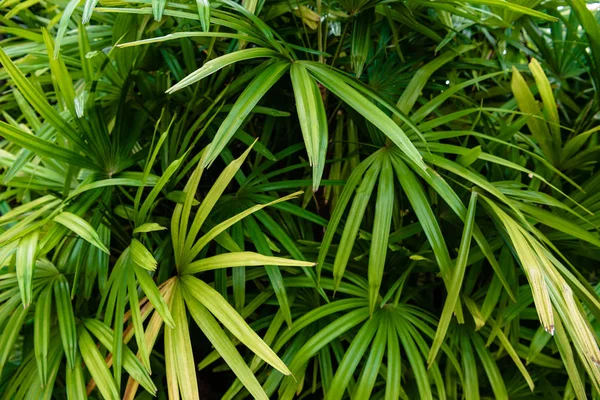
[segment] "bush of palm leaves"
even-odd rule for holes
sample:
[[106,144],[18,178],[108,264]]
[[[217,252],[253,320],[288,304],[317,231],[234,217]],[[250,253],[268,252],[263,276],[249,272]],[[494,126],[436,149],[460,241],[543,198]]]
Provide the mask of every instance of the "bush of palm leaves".
[[122,0],[18,1],[0,1],[0,112],[0,399],[293,398],[359,399],[600,398],[600,289],[597,273],[600,250],[600,143],[600,13],[596,4],[582,0],[364,1],[207,1]]

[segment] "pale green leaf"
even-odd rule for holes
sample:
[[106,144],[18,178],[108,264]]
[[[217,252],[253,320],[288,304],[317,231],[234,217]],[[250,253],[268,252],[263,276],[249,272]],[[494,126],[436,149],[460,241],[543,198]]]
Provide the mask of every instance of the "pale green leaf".
[[184,289],[184,294],[187,306],[193,319],[198,325],[219,354],[231,369],[237,377],[255,399],[267,400],[268,397],[253,373],[226,334],[221,328],[216,320],[210,312],[198,301]]
[[235,310],[215,289],[198,279],[185,274],[181,279],[185,286],[185,290],[206,307],[231,333],[252,351],[266,362],[287,376],[291,373],[287,367],[268,345],[258,336]]
[[252,266],[257,266],[272,265],[294,267],[313,267],[315,263],[290,259],[281,257],[267,256],[253,252],[234,252],[222,254],[201,259],[190,264],[185,271],[189,274],[194,274],[200,272],[217,269],[233,267]]
[[156,260],[152,254],[140,241],[136,239],[132,239],[130,246],[130,250],[132,259],[135,264],[147,270],[152,271],[156,269],[157,264]]
[[144,223],[136,228],[133,232],[134,234],[137,233],[146,233],[159,231],[168,229],[166,227],[162,226],[157,223]]
[[90,224],[82,218],[70,212],[63,212],[54,217],[54,221],[62,225],[71,230],[85,240],[98,248],[104,252],[110,255],[110,252],[100,238],[98,234]]
[[107,400],[116,400],[120,399],[119,393],[110,373],[107,365],[96,345],[85,328],[81,327],[80,326],[78,338],[80,352],[87,368],[103,398]]

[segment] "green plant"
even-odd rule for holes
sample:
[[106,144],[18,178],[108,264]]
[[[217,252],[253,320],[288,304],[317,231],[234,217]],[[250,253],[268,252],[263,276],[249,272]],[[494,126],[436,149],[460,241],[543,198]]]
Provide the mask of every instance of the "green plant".
[[173,2],[155,0],[15,1],[0,1],[0,86],[0,168],[0,399],[68,398],[291,398],[362,399],[596,398],[600,396],[599,293],[596,262],[600,256],[598,173],[600,14],[582,0],[546,2],[525,0],[316,2],[251,1]]

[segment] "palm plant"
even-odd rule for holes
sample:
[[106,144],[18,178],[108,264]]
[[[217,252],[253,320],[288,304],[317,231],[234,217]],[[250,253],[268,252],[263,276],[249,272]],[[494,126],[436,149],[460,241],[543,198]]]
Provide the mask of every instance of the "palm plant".
[[[520,0],[317,2],[241,1],[79,0],[48,2],[1,1],[0,54],[2,84],[0,140],[0,398],[164,398],[271,398],[382,399],[443,398],[595,398],[600,396],[599,289],[595,264],[600,255],[598,145],[600,14],[582,0],[549,2]],[[211,392],[204,387],[220,379]]]

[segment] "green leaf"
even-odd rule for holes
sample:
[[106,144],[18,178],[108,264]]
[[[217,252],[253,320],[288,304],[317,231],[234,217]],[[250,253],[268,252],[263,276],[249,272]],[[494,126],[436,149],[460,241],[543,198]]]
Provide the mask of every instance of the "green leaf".
[[91,3],[97,2],[99,0],[86,0],[83,13],[82,22],[78,23],[78,34],[77,38],[79,42],[79,57],[84,78],[85,82],[88,83],[93,80],[93,67],[92,60],[86,56],[91,53],[91,48],[89,40],[86,29],[87,28],[83,25],[89,21],[89,16],[86,22],[86,13],[88,5]]
[[512,345],[507,337],[502,330],[498,330],[497,335],[502,345],[509,355],[519,370],[526,381],[531,391],[534,391],[535,386],[533,381],[519,357],[516,351]]
[[50,339],[51,317],[52,293],[52,285],[48,285],[40,294],[37,299],[34,320],[34,349],[40,380],[44,386],[48,379],[48,355]]
[[491,356],[488,350],[484,345],[484,343],[479,334],[475,333],[470,335],[474,347],[480,359],[492,388],[495,399],[507,399],[509,398],[505,384],[496,362]]
[[464,303],[472,317],[475,323],[476,330],[480,330],[484,325],[485,327],[486,319],[479,308],[479,306],[470,298],[464,294],[461,296],[464,302]]
[[[269,49],[263,48],[252,48],[240,50],[232,53],[226,54],[220,57],[211,60],[207,62],[200,68],[187,76],[171,88],[166,91],[169,94],[182,89],[192,84],[201,80],[227,66],[237,62],[250,60],[257,58],[273,58],[279,56],[279,53]],[[282,63],[277,63],[271,67],[278,65],[281,69]],[[277,68],[271,68],[272,74]],[[264,73],[260,75],[266,76]]]
[[[388,328],[387,321],[383,320],[378,328],[376,336],[373,340],[369,355],[364,366],[359,380],[353,393],[353,397],[359,399],[367,399],[371,398],[372,392],[379,374],[386,347]],[[393,359],[392,363],[396,361]]]
[[75,365],[73,369],[66,367],[66,382],[67,399],[79,399],[86,400],[87,398],[86,386],[83,373],[82,366],[82,361],[81,356],[79,353],[76,360]]
[[462,155],[456,160],[458,164],[462,165],[464,167],[468,167],[472,164],[480,157],[482,150],[481,151],[481,146],[477,146],[473,148],[472,148],[466,153]]
[[224,221],[210,229],[206,234],[199,238],[190,251],[185,254],[186,258],[182,261],[186,263],[179,267],[183,273],[189,264],[209,242],[221,234],[228,228],[246,217],[266,207],[295,198],[303,192],[296,192],[265,204],[259,204],[249,208],[246,210]]
[[54,206],[59,204],[55,202],[58,199],[53,195],[45,195],[29,202],[25,203],[13,208],[9,211],[0,216],[0,224],[4,225],[12,220],[16,220],[20,217],[33,211],[40,206],[47,204],[54,201]]
[[533,95],[523,77],[517,69],[513,67],[511,87],[520,109],[524,113],[531,115],[527,120],[527,124],[531,133],[550,162],[555,165],[558,160],[559,145],[551,134],[546,123],[543,119],[543,115]]
[[559,318],[555,322],[555,332],[554,339],[558,349],[565,368],[576,395],[579,400],[587,399],[587,397],[584,383],[582,381],[580,373],[575,360],[571,346],[569,342],[567,334]]
[[[156,143],[154,143],[154,140],[163,120],[164,112],[164,108],[155,124],[155,129],[151,145],[152,150],[148,154],[142,174],[141,182],[144,184],[148,181],[150,174],[160,150],[169,135],[174,119],[173,117],[166,130],[161,134]],[[143,190],[140,186],[135,194],[134,203],[134,207],[136,211],[139,209]]]
[[0,135],[9,140],[13,143],[44,157],[57,160],[76,166],[95,170],[97,167],[92,161],[74,152],[61,147],[12,126],[0,120]]
[[370,156],[353,169],[344,186],[342,192],[339,197],[334,208],[329,221],[320,247],[317,265],[317,275],[320,279],[321,272],[331,244],[336,233],[337,229],[342,217],[356,187],[360,183],[364,173],[368,170],[375,161],[381,162],[382,152],[378,151]]
[[81,1],[79,0],[71,0],[64,9],[58,26],[58,29],[55,41],[54,58],[58,58],[59,53],[63,38],[65,34],[72,15],[75,9]]
[[589,232],[585,229],[570,220],[561,217],[551,212],[544,210],[539,207],[526,204],[519,204],[519,206],[525,213],[534,218],[541,223],[552,228],[565,233],[571,236],[587,242],[593,246],[600,247],[600,238],[596,235]]
[[356,89],[347,84],[333,72],[319,64],[308,62],[300,62],[308,68],[313,76],[332,92],[383,132],[403,152],[417,165],[425,171],[427,168],[422,159],[421,155],[402,129],[387,115],[367,98],[359,93]]
[[153,206],[156,199],[161,192],[172,176],[178,169],[182,162],[185,156],[184,156],[176,160],[171,163],[160,177],[158,181],[146,198],[142,204],[136,217],[136,223],[144,223],[146,220]]
[[140,358],[147,372],[151,374],[151,369],[149,351],[150,351],[146,345],[142,315],[140,311],[140,304],[138,294],[137,282],[134,273],[127,273],[127,285],[129,296],[130,311],[133,329]]
[[410,365],[412,368],[417,385],[419,393],[421,399],[433,400],[431,389],[431,384],[420,353],[418,348],[413,338],[408,331],[404,321],[399,318],[394,318],[397,333],[404,349]]
[[513,245],[513,247],[521,263],[532,290],[533,298],[540,321],[546,331],[552,334],[554,331],[554,318],[553,311],[547,284],[545,278],[544,268],[541,263],[539,255],[531,245],[533,239],[525,233],[524,229],[519,225],[507,214],[491,201],[481,194],[482,198],[502,223]]
[[16,307],[12,314],[5,325],[1,335],[0,336],[0,374],[4,369],[6,363],[13,352],[13,347],[21,332],[22,326],[28,313],[28,309],[21,307]]
[[377,199],[375,205],[375,212],[373,224],[373,231],[370,248],[368,270],[370,311],[372,315],[376,306],[383,277],[391,227],[393,208],[395,199],[394,190],[394,177],[389,153],[383,160],[378,186]]
[[[77,118],[77,114],[75,102],[75,92],[71,76],[62,58],[58,57],[58,51],[60,44],[53,43],[52,38],[47,30],[43,28],[42,32],[49,60],[50,68],[59,90],[58,90],[57,94],[61,103],[67,108],[74,119]],[[69,4],[64,12],[68,12]],[[59,28],[62,28],[62,24]]]
[[32,300],[32,283],[36,258],[39,233],[37,230],[26,235],[19,240],[19,244],[17,248],[16,261],[16,270],[23,307],[28,308]]
[[112,281],[108,303],[104,317],[104,322],[109,325],[113,320],[114,331],[112,344],[111,348],[113,369],[113,378],[117,387],[117,390],[121,391],[122,370],[125,348],[127,347],[124,343],[123,336],[124,324],[120,321],[124,320],[125,311],[127,296],[127,286],[128,276],[131,272],[132,261],[131,252],[126,249],[117,260],[116,264],[110,277]]
[[429,199],[426,196],[420,183],[416,178],[414,174],[399,157],[394,157],[392,164],[396,172],[397,177],[412,206],[420,224],[421,224],[431,246],[442,274],[448,285],[450,282],[449,278],[452,270],[452,266],[448,249],[446,245],[444,237],[436,217],[431,208]]
[[459,55],[475,48],[475,45],[464,45],[443,53],[419,69],[413,76],[396,105],[400,111],[406,114],[411,111],[420,96],[422,91],[432,74]]
[[434,111],[442,104],[451,97],[457,93],[470,86],[479,84],[478,83],[504,73],[503,71],[498,71],[483,75],[482,75],[472,79],[452,85],[450,88],[446,89],[412,113],[411,120],[416,124],[420,123],[424,119]]
[[154,17],[155,21],[160,21],[162,18],[165,7],[167,1],[165,0],[152,0],[152,10]]
[[105,187],[116,186],[124,186],[143,187],[144,185],[139,179],[123,177],[112,177],[114,178],[104,179],[92,182],[83,181],[79,186],[69,194],[69,198],[72,198],[81,194],[87,191]]
[[538,90],[543,102],[544,110],[552,136],[553,142],[557,143],[557,147],[561,147],[561,140],[560,123],[558,113],[557,104],[550,83],[539,62],[534,58],[532,58],[529,67],[536,82]]
[[220,1],[232,9],[237,11],[249,20],[250,20],[253,28],[257,28],[261,36],[265,38],[269,43],[273,47],[282,53],[287,54],[286,50],[280,42],[279,37],[275,37],[276,34],[271,27],[266,24],[263,20],[255,15],[255,10],[249,2],[244,3],[245,6],[229,0],[222,0]]
[[210,27],[210,4],[209,0],[196,0],[198,10],[198,14],[201,24],[202,29],[204,32],[208,32]]
[[431,366],[435,360],[438,352],[444,340],[454,311],[458,303],[461,288],[463,284],[466,267],[470,248],[475,216],[477,197],[477,193],[472,191],[467,215],[455,267],[452,273],[452,278],[448,293],[429,354],[428,359],[428,365]]
[[79,216],[69,212],[63,212],[54,217],[54,221],[62,225],[71,230],[85,240],[98,248],[110,256],[110,252],[100,238],[98,234],[90,224]]
[[[314,356],[318,351],[326,346],[333,340],[339,337],[352,328],[369,318],[369,310],[367,306],[351,311],[336,319],[328,325],[320,330],[303,343],[301,348],[297,352],[290,364],[290,370],[296,372],[303,366],[305,366],[310,358]],[[297,384],[292,377],[286,377],[282,384],[280,391],[280,398],[293,396],[296,390]],[[299,320],[294,324],[300,324]]]
[[480,400],[478,373],[475,357],[469,336],[463,333],[459,335],[459,339],[461,354],[462,368],[464,372],[464,386],[463,390],[465,395],[465,400]]
[[281,77],[286,72],[290,65],[287,61],[278,61],[269,65],[256,76],[239,96],[230,112],[220,126],[213,140],[207,149],[206,158],[202,158],[202,167],[209,167],[228,143],[235,133],[242,125],[247,116],[252,112],[252,110],[266,93]]
[[342,399],[350,381],[359,363],[362,359],[373,338],[378,330],[385,330],[377,328],[381,320],[381,314],[377,314],[370,319],[360,328],[344,355],[336,372],[326,397],[327,400],[338,400]]
[[181,394],[183,399],[199,399],[197,380],[188,324],[186,310],[181,288],[178,282],[176,284],[171,301],[171,312],[173,316],[175,324],[175,329],[167,327],[165,333],[172,347],[166,351],[175,351],[174,357],[176,357],[175,368],[177,375],[177,380]]
[[58,131],[81,149],[86,149],[88,147],[71,125],[66,122],[54,108],[49,105],[47,101],[40,93],[27,79],[6,54],[4,50],[0,47],[0,61],[9,75],[25,98],[38,112],[45,119]]
[[355,242],[364,214],[381,169],[382,160],[377,160],[370,167],[365,174],[362,182],[356,191],[355,197],[348,215],[347,221],[342,234],[336,255],[333,267],[333,274],[336,290],[340,283],[343,276]]
[[324,106],[320,91],[316,83],[311,77],[305,67],[305,66],[297,62],[292,64],[290,72],[292,83],[300,125],[309,159],[309,163],[313,168],[313,191],[317,192],[322,175],[325,163],[328,138],[328,133],[327,120]]
[[375,17],[374,10],[363,10],[354,17],[354,23],[352,31],[351,46],[350,52],[352,69],[355,73],[357,78],[360,78],[363,73],[364,67],[369,55],[369,51],[372,43],[371,36],[371,27]]
[[[123,48],[162,42],[186,38],[192,38],[196,37],[205,38],[228,38],[248,41],[264,47],[269,47],[268,43],[258,37],[254,36],[255,32],[248,31],[248,34],[223,32],[199,32],[193,31],[191,32],[175,32],[162,36],[118,44],[117,47]],[[166,9],[166,15],[176,15],[171,11]],[[269,53],[266,57],[279,55],[279,53]],[[205,77],[217,71],[215,70],[204,76]],[[236,25],[236,27],[241,27],[237,24],[227,24],[230,25]],[[221,57],[223,57],[235,53],[229,53]],[[258,48],[248,49],[249,50],[256,50]],[[269,49],[260,48],[264,51]],[[223,66],[216,69],[218,70],[224,67]]]
[[174,322],[166,302],[150,276],[149,276],[147,271],[136,265],[133,265],[138,282],[142,290],[156,310],[162,318],[166,325],[170,327],[174,327]]
[[395,400],[400,398],[400,394],[402,390],[400,379],[397,378],[401,376],[401,362],[402,362],[398,337],[395,327],[392,323],[387,323],[387,370],[386,379],[385,400]]
[[[513,11],[532,16],[538,18],[551,21],[555,21],[557,19],[544,13],[522,5],[512,2],[505,0],[472,0],[471,3],[502,7],[507,9]],[[441,2],[448,2],[448,0],[441,0]]]
[[[288,326],[292,326],[292,319],[290,303],[282,272],[278,266],[272,265],[266,265],[265,270],[267,274],[273,290],[274,291],[281,310]],[[269,246],[268,238],[261,230],[253,216],[249,216],[244,219],[244,226],[250,235],[255,246],[256,250],[267,256],[271,256],[272,252]]]
[[85,1],[82,18],[82,24],[86,24],[90,21],[93,11],[99,0],[85,0]]
[[56,305],[56,310],[58,318],[59,328],[62,342],[69,369],[73,369],[75,365],[76,354],[77,350],[77,338],[73,308],[71,302],[69,284],[63,274],[59,276],[54,280],[53,288]]
[[204,198],[197,211],[185,240],[184,251],[188,251],[192,248],[198,234],[202,226],[218,201],[221,197],[233,178],[238,172],[252,149],[253,145],[251,145],[241,156],[228,164],[223,170]]
[[[164,349],[166,376],[168,395],[169,399],[180,399],[180,392],[178,378],[177,364],[178,360],[175,345],[173,331],[169,330],[164,332]],[[172,329],[176,327],[174,324]]]
[[575,155],[592,135],[600,130],[600,126],[590,129],[575,136],[566,142],[561,154],[561,163],[565,162]]
[[[156,393],[156,388],[149,374],[144,368],[141,362],[127,346],[123,346],[123,355],[122,359],[124,368],[130,376],[144,387],[147,391],[153,395]],[[86,319],[84,322],[85,328],[98,339],[101,344],[114,356],[114,332],[102,322],[96,319]]]
[[[187,182],[184,188],[184,192],[185,196],[183,204],[177,204],[174,210],[171,220],[171,235],[173,244],[175,264],[178,266],[183,263],[183,258],[185,255],[185,244],[188,231],[187,227],[191,219],[190,217],[195,195],[204,170],[200,160]],[[206,148],[201,153],[201,159],[206,156]]]
[[[592,59],[594,60],[594,70],[590,77],[596,82],[596,87],[598,87],[600,83],[600,79],[597,74],[600,70],[600,28],[598,25],[597,18],[594,14],[588,7],[588,3],[583,0],[568,0],[568,3],[575,13],[588,39]],[[596,98],[598,98],[597,90],[596,92]]]

